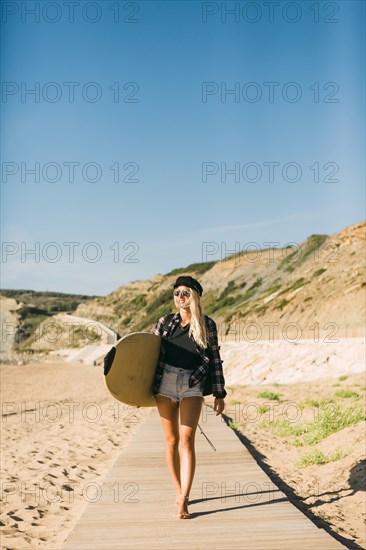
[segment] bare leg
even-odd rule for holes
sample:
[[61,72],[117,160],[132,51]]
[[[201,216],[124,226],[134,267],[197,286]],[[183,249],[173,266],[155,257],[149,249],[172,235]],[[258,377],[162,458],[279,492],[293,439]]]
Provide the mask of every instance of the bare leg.
[[174,403],[170,398],[157,394],[156,401],[162,424],[165,436],[166,448],[166,459],[170,473],[173,479],[178,496],[181,492],[180,469],[180,460],[178,448],[179,440],[179,434],[178,419],[179,409],[178,402]]
[[[181,486],[181,491],[182,497],[188,497],[193,481],[196,463],[195,450],[195,434],[199,419],[203,402],[203,398],[198,396],[185,398],[180,401],[180,452],[181,468],[180,472]],[[188,498],[181,498],[179,506],[179,514],[187,514],[187,510]]]

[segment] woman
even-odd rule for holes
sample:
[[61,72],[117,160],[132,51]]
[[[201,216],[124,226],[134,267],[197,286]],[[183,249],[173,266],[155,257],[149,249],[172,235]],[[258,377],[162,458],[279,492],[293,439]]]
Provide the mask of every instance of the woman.
[[[167,315],[159,319],[153,333],[163,336],[154,383],[153,392],[161,419],[166,441],[166,458],[177,492],[178,518],[185,519],[190,517],[187,506],[196,464],[195,455],[194,438],[202,407],[205,382],[210,379],[210,390],[204,394],[211,393],[215,396],[214,408],[218,416],[225,408],[224,399],[227,393],[224,388],[225,383],[219,349],[216,324],[213,320],[203,314],[200,300],[203,290],[199,282],[190,276],[179,276],[174,285],[174,302],[178,311],[174,314]],[[208,370],[210,366],[211,378],[208,380]],[[177,422],[180,414],[180,430]]]

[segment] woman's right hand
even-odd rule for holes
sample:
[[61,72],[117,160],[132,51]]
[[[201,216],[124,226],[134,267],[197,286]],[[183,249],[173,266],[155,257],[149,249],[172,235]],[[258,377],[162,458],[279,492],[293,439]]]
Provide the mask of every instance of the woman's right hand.
[[216,416],[222,413],[225,408],[225,403],[223,398],[216,398],[215,396],[214,405],[214,411],[216,411]]

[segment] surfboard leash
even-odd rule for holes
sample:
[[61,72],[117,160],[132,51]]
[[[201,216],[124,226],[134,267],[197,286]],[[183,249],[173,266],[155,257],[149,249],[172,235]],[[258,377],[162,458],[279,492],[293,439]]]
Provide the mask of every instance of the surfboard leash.
[[216,450],[216,449],[212,442],[209,439],[203,431],[199,423],[198,424],[199,429],[200,427],[201,434],[203,434],[206,439],[209,443],[215,452]]

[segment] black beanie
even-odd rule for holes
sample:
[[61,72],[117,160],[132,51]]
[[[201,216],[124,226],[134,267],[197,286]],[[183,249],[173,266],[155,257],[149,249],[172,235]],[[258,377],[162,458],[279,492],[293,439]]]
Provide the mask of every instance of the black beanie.
[[179,276],[176,281],[174,285],[174,289],[175,288],[179,286],[186,286],[197,291],[200,296],[202,296],[203,290],[202,286],[200,284],[197,280],[190,276]]

